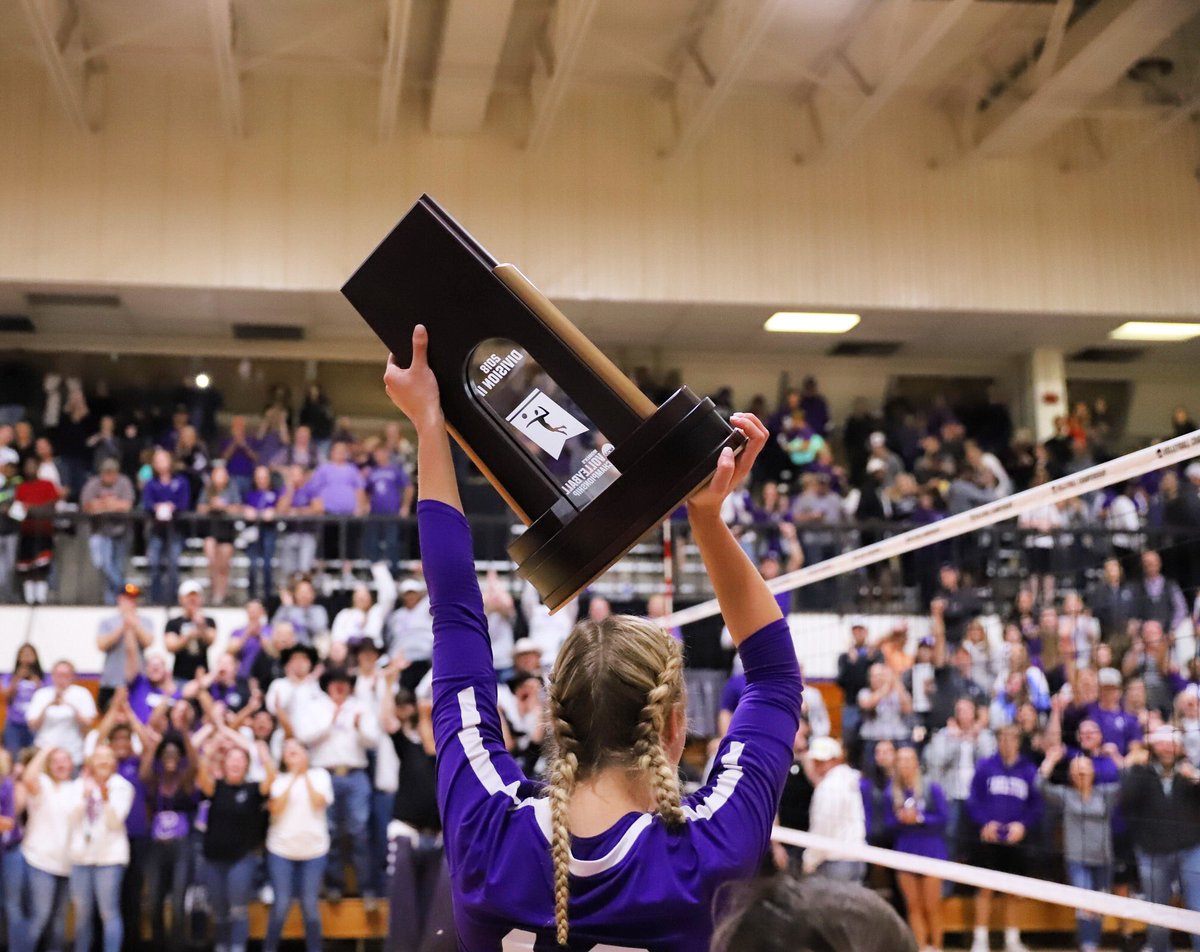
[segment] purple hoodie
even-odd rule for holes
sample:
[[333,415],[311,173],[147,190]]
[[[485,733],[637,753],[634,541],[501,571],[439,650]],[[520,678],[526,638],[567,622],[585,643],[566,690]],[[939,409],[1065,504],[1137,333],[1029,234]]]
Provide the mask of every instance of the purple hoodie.
[[978,761],[967,804],[967,809],[973,821],[981,827],[992,821],[1005,825],[1015,822],[1021,822],[1030,832],[1041,816],[1042,802],[1035,784],[1037,769],[1034,764],[1021,756],[1010,766],[1005,766],[1000,754]]

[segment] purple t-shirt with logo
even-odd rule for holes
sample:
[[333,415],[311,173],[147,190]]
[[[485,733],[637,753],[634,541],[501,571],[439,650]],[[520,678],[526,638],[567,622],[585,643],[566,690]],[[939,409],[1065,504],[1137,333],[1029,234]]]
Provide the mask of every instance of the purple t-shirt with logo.
[[[14,779],[11,775],[0,781],[0,817],[17,819]],[[0,852],[6,852],[16,849],[20,844],[23,838],[23,827],[18,821],[12,829],[0,835]]]
[[[630,812],[601,835],[573,838],[570,950],[587,950],[599,945],[670,952],[694,952],[710,945],[712,902],[724,883],[753,875],[767,848],[778,801],[793,760],[792,747],[800,716],[802,681],[787,622],[780,618],[744,640],[739,648],[748,682],[705,787],[683,801],[684,824],[671,829],[654,813]],[[478,952],[499,952],[506,937],[543,950],[555,949],[553,876],[550,849],[550,805],[540,784],[529,781],[504,745],[487,623],[473,559],[469,526],[460,511],[428,499],[418,504],[422,551],[433,616],[433,721],[438,750],[437,789],[460,945]]]
[[138,674],[129,684],[129,703],[134,713],[142,723],[146,723],[152,714],[165,699],[175,700],[181,696],[179,687],[172,694],[167,695],[150,683],[144,674]]
[[273,489],[264,489],[253,488],[246,493],[243,500],[244,504],[259,512],[276,507],[278,503],[279,493]]
[[411,483],[405,468],[395,465],[385,465],[372,468],[366,476],[366,484],[370,499],[370,510],[372,514],[396,515],[400,508],[405,488]]
[[1102,709],[1096,701],[1088,706],[1085,719],[1093,720],[1099,725],[1104,743],[1114,743],[1122,756],[1127,755],[1131,742],[1140,742],[1143,738],[1143,732],[1136,716],[1121,709],[1113,711]]
[[357,503],[357,492],[365,488],[365,482],[358,468],[350,463],[330,463],[323,464],[317,468],[307,486],[312,497],[320,497],[326,513],[346,515],[354,513]]
[[[27,678],[21,680],[7,708],[7,722],[17,726],[27,726],[27,709],[34,693],[42,686],[50,683],[47,677],[41,683]],[[0,687],[6,690],[10,686],[13,675],[9,674],[0,676]]]

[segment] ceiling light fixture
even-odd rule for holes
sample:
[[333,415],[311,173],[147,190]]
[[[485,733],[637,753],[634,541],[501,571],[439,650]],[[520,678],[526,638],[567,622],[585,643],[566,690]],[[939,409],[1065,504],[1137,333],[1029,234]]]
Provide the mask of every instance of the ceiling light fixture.
[[211,383],[211,377],[206,373],[203,372],[196,375],[195,380],[195,386],[200,389],[207,389]]
[[1109,338],[1113,340],[1144,341],[1157,342],[1186,340],[1200,336],[1200,323],[1184,322],[1128,321],[1110,332]]
[[764,325],[765,330],[772,332],[830,334],[846,333],[860,323],[860,315],[851,313],[821,312],[795,312],[781,311],[772,315]]

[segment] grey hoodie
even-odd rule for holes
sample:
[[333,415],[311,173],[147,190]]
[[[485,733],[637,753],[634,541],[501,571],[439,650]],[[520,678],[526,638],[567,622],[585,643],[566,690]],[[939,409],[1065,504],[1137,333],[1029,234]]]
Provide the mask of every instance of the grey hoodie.
[[1085,801],[1075,787],[1052,784],[1039,772],[1036,784],[1047,802],[1061,810],[1064,833],[1064,854],[1067,861],[1094,866],[1111,865],[1114,861],[1111,827],[1119,786],[1115,784],[1096,784],[1090,798]]

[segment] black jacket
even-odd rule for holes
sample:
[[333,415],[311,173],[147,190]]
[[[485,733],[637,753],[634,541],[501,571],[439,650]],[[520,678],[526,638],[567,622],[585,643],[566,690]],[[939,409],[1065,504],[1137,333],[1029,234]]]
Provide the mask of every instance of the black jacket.
[[1200,784],[1191,782],[1175,774],[1169,796],[1164,790],[1160,774],[1154,765],[1138,765],[1128,769],[1121,778],[1119,801],[1121,811],[1127,819],[1134,845],[1148,853],[1160,854],[1184,850],[1200,845]]

